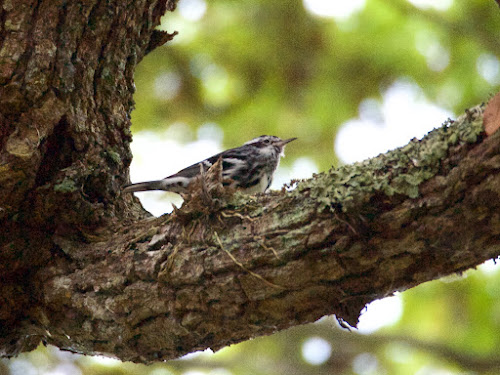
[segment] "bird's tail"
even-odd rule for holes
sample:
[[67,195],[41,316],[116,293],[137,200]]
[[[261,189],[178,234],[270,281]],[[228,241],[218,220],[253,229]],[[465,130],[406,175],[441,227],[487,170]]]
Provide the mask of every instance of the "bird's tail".
[[164,180],[157,180],[155,181],[150,181],[138,183],[131,184],[124,187],[123,192],[126,193],[130,193],[143,191],[158,190],[164,190],[165,188]]

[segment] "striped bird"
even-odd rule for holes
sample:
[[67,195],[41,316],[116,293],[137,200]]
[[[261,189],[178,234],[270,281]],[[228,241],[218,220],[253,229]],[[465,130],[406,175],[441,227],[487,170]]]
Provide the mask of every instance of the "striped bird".
[[187,192],[189,185],[201,174],[201,170],[206,171],[221,158],[222,164],[222,173],[223,185],[239,189],[248,194],[253,194],[266,191],[272,183],[273,175],[279,165],[280,157],[284,155],[285,145],[297,138],[283,140],[275,136],[264,135],[253,139],[247,142],[242,146],[224,151],[183,169],[175,174],[160,180],[137,183],[125,186],[123,192],[136,192],[152,190],[163,190],[178,193]]

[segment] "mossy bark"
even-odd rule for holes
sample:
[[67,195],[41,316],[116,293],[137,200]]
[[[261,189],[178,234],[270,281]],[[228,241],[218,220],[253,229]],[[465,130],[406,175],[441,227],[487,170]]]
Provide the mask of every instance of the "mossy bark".
[[363,163],[342,167],[297,183],[294,189],[255,197],[227,193],[216,188],[193,194],[182,210],[159,218],[151,218],[131,195],[121,195],[121,188],[128,180],[128,167],[131,159],[129,126],[135,66],[146,53],[171,37],[153,30],[166,9],[173,9],[174,3],[162,1],[48,1],[0,1],[0,275],[0,354],[7,356],[33,349],[41,342],[79,353],[113,355],[121,359],[142,362],[170,359],[206,347],[216,348],[333,314],[353,326],[366,303],[429,280],[473,267],[500,254],[500,172],[500,141],[498,133],[486,139],[482,130],[482,107],[473,108],[455,122],[448,122],[421,140]]

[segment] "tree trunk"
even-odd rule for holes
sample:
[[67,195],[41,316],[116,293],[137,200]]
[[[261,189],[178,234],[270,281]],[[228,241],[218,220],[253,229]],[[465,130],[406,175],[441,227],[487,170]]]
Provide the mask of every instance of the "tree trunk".
[[164,11],[173,9],[175,1],[124,1],[2,0],[0,10],[0,272],[0,352],[4,357],[34,349],[41,341],[78,353],[112,355],[121,359],[142,362],[164,360],[209,347],[216,349],[236,342],[314,320],[330,313],[354,326],[363,307],[370,301],[445,275],[470,268],[499,255],[500,135],[484,136],[482,107],[473,108],[454,123],[448,122],[421,141],[413,140],[407,146],[362,163],[346,166],[298,183],[293,190],[252,197],[221,190],[216,168],[192,191],[183,209],[157,219],[148,215],[131,195],[121,195],[121,187],[128,182],[129,150],[134,68],[145,54],[172,37],[154,29]]

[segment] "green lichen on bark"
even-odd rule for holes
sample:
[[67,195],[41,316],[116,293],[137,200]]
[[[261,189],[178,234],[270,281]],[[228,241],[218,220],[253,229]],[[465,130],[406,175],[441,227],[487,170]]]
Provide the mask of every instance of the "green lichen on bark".
[[419,187],[422,183],[439,174],[442,160],[447,157],[451,148],[459,145],[476,143],[484,131],[482,117],[484,109],[484,104],[468,110],[456,120],[447,120],[442,126],[431,131],[421,140],[414,139],[404,146],[364,161],[332,169],[328,172],[317,176],[313,179],[299,182],[297,188],[291,193],[299,197],[308,191],[310,196],[318,200],[322,208],[342,207],[342,211],[347,211],[355,205],[366,203],[375,194],[382,194],[391,197],[397,194],[411,198],[419,197]]
[[121,165],[122,161],[121,158],[120,153],[114,150],[107,150],[107,155],[109,159],[109,160],[113,161],[116,165]]
[[67,178],[65,178],[61,183],[54,185],[54,191],[62,193],[71,193],[77,190],[77,188],[74,181]]

